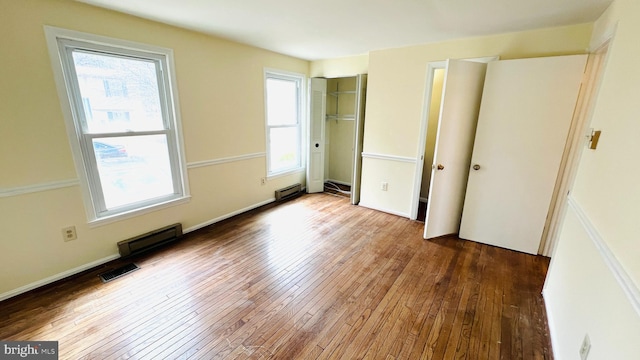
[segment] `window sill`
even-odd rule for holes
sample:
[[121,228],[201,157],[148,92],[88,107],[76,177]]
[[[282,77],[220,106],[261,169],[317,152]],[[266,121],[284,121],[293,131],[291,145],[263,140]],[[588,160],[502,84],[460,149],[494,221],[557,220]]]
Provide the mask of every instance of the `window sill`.
[[183,197],[176,199],[171,200],[137,209],[113,215],[101,217],[101,218],[90,220],[87,224],[92,228],[97,227],[116,222],[123,220],[132,218],[163,209],[187,203],[191,200],[191,196],[188,195]]
[[285,176],[290,175],[295,173],[304,172],[306,168],[304,167],[298,167],[300,168],[291,169],[275,173],[268,174],[266,178],[269,180]]

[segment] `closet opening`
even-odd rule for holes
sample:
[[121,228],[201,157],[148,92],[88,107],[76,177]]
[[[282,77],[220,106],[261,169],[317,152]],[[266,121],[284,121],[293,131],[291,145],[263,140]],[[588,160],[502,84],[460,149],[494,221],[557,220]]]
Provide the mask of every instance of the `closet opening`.
[[333,194],[350,197],[353,178],[353,171],[355,156],[354,152],[356,105],[356,78],[352,77],[327,79],[326,123],[325,128],[325,174],[324,191]]
[[[470,157],[469,140],[472,147],[477,117],[476,109],[479,105],[487,62],[500,59],[496,56],[470,59],[453,59],[428,63],[427,67],[422,116],[418,138],[418,154],[410,215],[410,219],[427,223],[434,217],[446,217],[445,212],[456,212],[465,193],[451,190],[459,188],[464,181],[466,166],[461,166],[467,153]],[[442,224],[451,222],[437,220]]]
[[445,72],[444,63],[442,67],[432,69],[431,95],[427,112],[427,130],[425,140],[425,150],[423,156],[423,168],[418,207],[417,216],[417,220],[423,222],[425,221],[430,185],[431,177],[431,170],[433,162],[437,136],[440,111],[442,99]]
[[350,77],[330,78],[313,78],[311,82],[312,91],[311,102],[310,149],[311,159],[308,163],[308,169],[307,192],[324,192],[349,198],[352,204],[358,204],[360,199],[360,174],[362,163],[361,153],[363,140],[366,75],[359,75]]

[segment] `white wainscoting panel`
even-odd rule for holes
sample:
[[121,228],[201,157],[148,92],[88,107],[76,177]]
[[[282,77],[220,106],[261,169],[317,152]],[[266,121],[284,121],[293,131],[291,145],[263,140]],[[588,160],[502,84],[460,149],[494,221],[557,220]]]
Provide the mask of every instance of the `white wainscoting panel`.
[[610,249],[607,244],[577,201],[569,194],[568,203],[570,207],[575,213],[587,234],[594,244],[598,252],[620,286],[638,315],[640,316],[640,290],[631,278]]
[[363,158],[367,158],[385,160],[396,161],[401,162],[412,163],[416,163],[416,158],[400,156],[383,154],[373,153],[363,152],[362,155]]
[[39,192],[69,187],[77,186],[80,184],[78,179],[69,179],[65,180],[43,183],[11,188],[0,189],[0,197],[7,197]]
[[187,163],[187,167],[188,169],[221,164],[232,162],[240,161],[262,157],[266,157],[266,152],[258,152],[260,153],[255,153],[235,156],[216,159],[207,160],[192,162]]

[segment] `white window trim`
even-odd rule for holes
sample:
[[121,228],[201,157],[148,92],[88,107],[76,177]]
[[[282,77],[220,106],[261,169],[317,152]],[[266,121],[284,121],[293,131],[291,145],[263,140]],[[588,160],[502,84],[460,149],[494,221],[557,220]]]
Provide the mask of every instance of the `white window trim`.
[[[307,135],[306,131],[307,127],[307,115],[308,111],[306,103],[307,99],[307,78],[305,74],[270,68],[264,68],[263,74],[265,121],[265,127],[266,177],[268,180],[300,172],[305,171],[306,167],[306,147]],[[299,130],[300,152],[300,163],[298,167],[288,169],[276,172],[270,172],[269,134],[267,103],[267,77],[272,77],[290,80],[295,80],[300,81],[299,98],[299,115],[300,125]]]
[[[184,203],[190,199],[179,105],[177,87],[177,82],[174,71],[175,67],[172,49],[75,31],[45,25],[44,29],[57,90],[75,165],[79,177],[88,223],[92,226],[97,226],[137,216],[171,206]],[[101,46],[115,47],[131,51],[136,51],[164,57],[168,69],[163,69],[169,99],[167,108],[174,128],[177,164],[179,185],[182,193],[180,197],[175,198],[111,215],[97,217],[98,213],[91,195],[89,180],[90,174],[85,165],[79,137],[82,133],[76,129],[77,123],[74,119],[74,110],[70,100],[72,95],[65,79],[62,62],[64,61],[59,51],[58,39],[74,40]]]

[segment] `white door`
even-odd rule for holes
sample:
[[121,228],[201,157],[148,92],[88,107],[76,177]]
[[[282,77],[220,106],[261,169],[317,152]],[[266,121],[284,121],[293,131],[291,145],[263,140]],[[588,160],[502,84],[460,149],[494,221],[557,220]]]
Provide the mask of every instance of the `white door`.
[[324,191],[324,165],[325,143],[324,137],[325,131],[326,105],[327,79],[312,78],[310,82],[310,103],[309,146],[306,179],[307,193],[315,193]]
[[355,117],[354,146],[354,165],[351,192],[351,203],[357,205],[360,201],[360,190],[361,180],[362,158],[363,138],[364,126],[365,94],[366,89],[367,75],[357,75],[356,84],[357,88],[356,92]]
[[587,56],[583,55],[512,60],[492,62],[488,66],[473,154],[460,232],[461,238],[533,254],[537,254],[568,133]]
[[444,82],[442,100],[434,156],[425,222],[424,239],[458,233],[459,229],[468,174],[484,80],[487,65],[483,63],[459,60],[448,60]]

